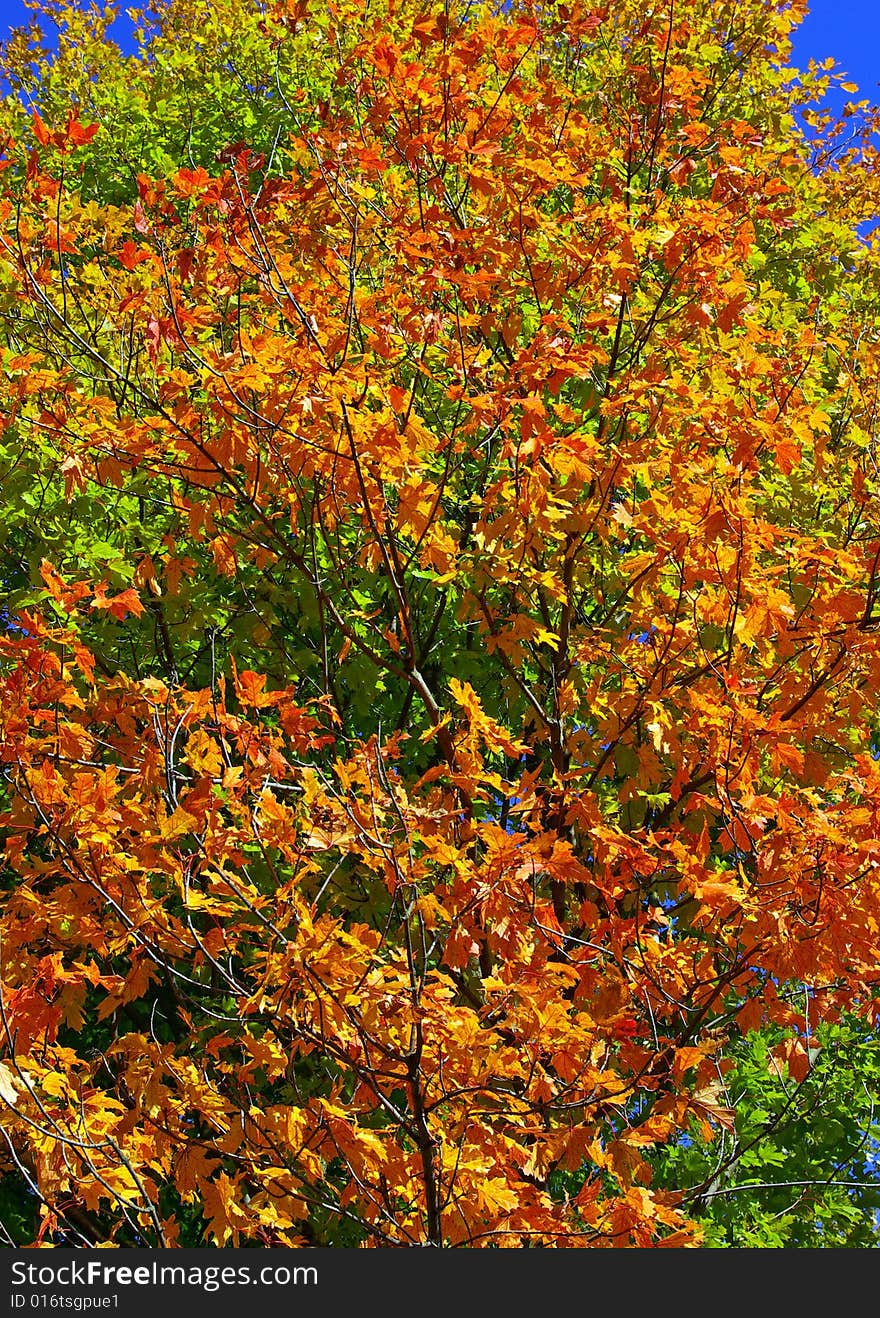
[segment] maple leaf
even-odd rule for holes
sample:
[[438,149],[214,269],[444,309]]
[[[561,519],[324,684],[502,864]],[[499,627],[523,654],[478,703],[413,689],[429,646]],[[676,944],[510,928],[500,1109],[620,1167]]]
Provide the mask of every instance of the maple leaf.
[[94,598],[91,605],[92,609],[108,611],[113,617],[123,621],[130,612],[139,617],[146,611],[141,602],[137,591],[133,588],[129,588],[113,596],[107,596],[107,581],[97,583],[94,589]]
[[223,1245],[231,1239],[237,1239],[240,1226],[247,1217],[240,1204],[240,1184],[221,1171],[211,1180],[201,1184],[201,1199],[204,1212],[210,1230],[218,1244]]
[[48,592],[53,600],[68,612],[75,608],[77,603],[91,592],[86,582],[67,583],[48,560],[44,558],[40,564],[40,574]]
[[66,126],[66,136],[74,147],[86,145],[92,141],[99,129],[99,124],[95,123],[87,125],[81,123],[77,117],[70,116]]
[[42,119],[38,112],[33,111],[31,117],[35,137],[41,146],[47,146],[51,140],[51,136]]

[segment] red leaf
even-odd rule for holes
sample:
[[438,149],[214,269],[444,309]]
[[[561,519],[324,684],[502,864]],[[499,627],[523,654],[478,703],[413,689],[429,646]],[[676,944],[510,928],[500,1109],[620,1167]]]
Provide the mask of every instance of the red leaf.
[[81,123],[78,119],[71,116],[68,121],[67,128],[67,137],[75,148],[89,143],[95,136],[100,126],[96,123],[86,125]]
[[625,1017],[615,1023],[612,1030],[612,1035],[616,1040],[623,1041],[631,1040],[638,1032],[638,1026],[636,1020],[632,1017]]
[[129,588],[115,596],[106,595],[107,583],[102,581],[95,589],[93,602],[91,608],[109,611],[116,619],[123,620],[129,612],[139,616],[146,611],[135,588]]
[[137,265],[148,258],[147,253],[142,252],[134,243],[131,239],[127,239],[118,254],[119,259],[124,268],[130,271],[135,269]]
[[48,146],[51,140],[51,136],[44,122],[38,113],[35,110],[32,114],[32,121],[35,135],[39,143],[43,146]]

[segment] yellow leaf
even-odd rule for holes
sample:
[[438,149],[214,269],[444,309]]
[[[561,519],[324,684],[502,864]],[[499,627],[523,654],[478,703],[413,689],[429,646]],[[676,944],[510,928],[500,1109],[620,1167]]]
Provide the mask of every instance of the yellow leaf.
[[196,818],[178,806],[174,811],[171,816],[159,821],[160,834],[163,841],[171,841],[196,830],[198,822]]

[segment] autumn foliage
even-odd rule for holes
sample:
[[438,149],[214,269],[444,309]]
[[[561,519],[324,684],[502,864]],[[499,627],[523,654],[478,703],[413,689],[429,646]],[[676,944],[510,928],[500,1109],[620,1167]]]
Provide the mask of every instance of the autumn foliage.
[[105,16],[61,9],[61,48],[52,56],[23,33],[7,46],[0,215],[5,629],[0,640],[0,755],[3,801],[1,1158],[31,1204],[37,1243],[644,1246],[700,1244],[699,1185],[674,1182],[662,1160],[685,1136],[720,1143],[735,1127],[726,1081],[738,1040],[770,1030],[769,1064],[796,1091],[815,1063],[820,1030],[850,1011],[871,1026],[880,1001],[880,772],[875,691],[880,680],[877,249],[856,228],[877,211],[878,185],[866,106],[838,124],[810,108],[829,73],[787,69],[789,31],[804,7],[757,0],[486,5],[218,0],[209,7],[172,0],[142,22],[140,54],[113,53]]

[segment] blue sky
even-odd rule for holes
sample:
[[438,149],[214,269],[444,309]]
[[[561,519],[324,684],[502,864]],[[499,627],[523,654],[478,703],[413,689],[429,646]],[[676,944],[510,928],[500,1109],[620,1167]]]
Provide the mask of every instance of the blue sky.
[[812,0],[811,11],[795,37],[795,63],[804,66],[810,57],[820,61],[831,55],[859,87],[859,99],[880,100],[880,0]]
[[797,34],[795,47],[801,63],[811,57],[822,60],[831,54],[860,86],[861,94],[872,98],[878,94],[877,85],[880,80],[880,4],[875,0],[813,0],[810,13]]

